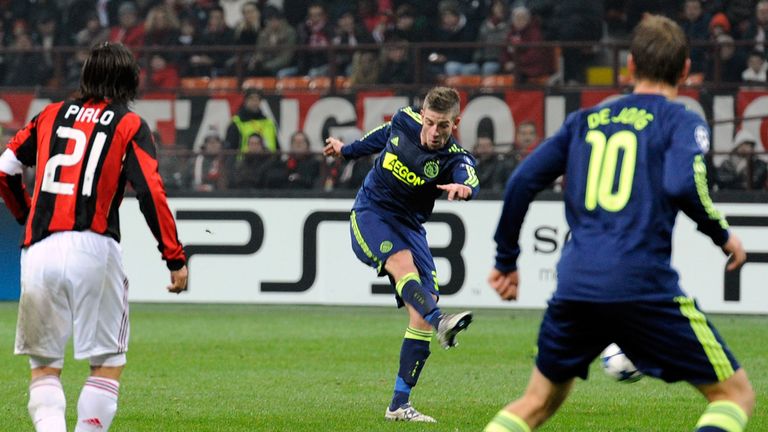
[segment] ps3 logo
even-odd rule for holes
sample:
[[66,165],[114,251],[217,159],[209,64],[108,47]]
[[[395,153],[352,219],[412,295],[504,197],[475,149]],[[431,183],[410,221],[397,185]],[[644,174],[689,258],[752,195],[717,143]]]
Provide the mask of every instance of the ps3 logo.
[[[257,252],[262,247],[264,236],[264,224],[262,218],[252,211],[206,210],[180,210],[175,213],[178,221],[243,221],[250,227],[250,236],[243,244],[188,244],[185,248],[189,261],[196,255],[249,255]],[[261,281],[260,292],[300,293],[307,291],[315,284],[317,274],[318,238],[318,227],[323,223],[349,223],[349,211],[316,211],[308,214],[304,221],[302,231],[301,276],[296,281]],[[442,223],[448,225],[451,236],[449,243],[443,247],[431,247],[433,257],[446,259],[450,266],[450,280],[440,286],[440,295],[449,295],[457,293],[465,282],[465,263],[461,253],[465,243],[466,233],[463,222],[457,215],[449,213],[433,213],[429,223]],[[373,284],[370,291],[374,294],[392,294],[392,289],[389,284]]]

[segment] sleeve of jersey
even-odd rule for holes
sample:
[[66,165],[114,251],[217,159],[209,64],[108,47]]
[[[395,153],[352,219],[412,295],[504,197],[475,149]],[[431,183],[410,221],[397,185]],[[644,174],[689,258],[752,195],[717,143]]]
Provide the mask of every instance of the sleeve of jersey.
[[26,189],[22,180],[22,176],[23,164],[16,157],[14,153],[11,149],[6,149],[0,156],[0,196],[16,220],[22,225],[25,223],[30,210],[30,197]]
[[530,204],[538,192],[544,189],[565,172],[570,134],[567,122],[556,134],[539,145],[535,151],[524,160],[507,181],[501,215],[494,237],[497,246],[495,268],[505,273],[517,270],[517,259],[520,253],[519,238],[522,225]]
[[471,154],[463,154],[461,157],[457,167],[453,170],[452,174],[453,182],[467,186],[471,188],[472,192],[469,199],[476,197],[480,189],[480,183],[476,171],[476,160]]
[[21,224],[25,223],[30,210],[30,196],[25,187],[22,174],[24,166],[34,166],[36,162],[37,145],[36,138],[36,132],[37,115],[22,129],[16,133],[9,143],[7,148],[0,156],[0,196],[16,220]]
[[178,270],[186,264],[186,257],[182,246],[178,238],[175,221],[167,202],[166,194],[162,180],[159,174],[154,145],[151,139],[150,132],[146,123],[142,122],[140,129],[129,144],[129,148],[126,153],[125,167],[127,178],[135,190],[140,204],[140,208],[150,229],[158,242],[158,247],[167,266],[171,270]]
[[372,130],[367,133],[360,139],[346,145],[342,146],[341,151],[342,156],[346,159],[355,159],[377,153],[385,148],[391,128],[391,123],[387,122]]
[[698,230],[710,237],[716,245],[721,246],[726,243],[728,236],[728,223],[714,205],[709,195],[707,180],[707,173],[704,152],[709,149],[710,137],[708,127],[699,121],[680,122],[673,134],[671,143],[666,153],[663,184],[665,192],[677,205],[681,210],[697,224]]

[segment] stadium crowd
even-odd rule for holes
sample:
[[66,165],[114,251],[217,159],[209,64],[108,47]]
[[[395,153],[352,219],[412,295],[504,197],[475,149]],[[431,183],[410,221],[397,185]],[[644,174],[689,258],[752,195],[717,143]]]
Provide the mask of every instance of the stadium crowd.
[[[628,41],[631,30],[646,11],[676,18],[693,44],[691,51],[693,82],[746,83],[765,85],[767,73],[768,0],[687,0],[665,1],[617,0],[442,0],[438,2],[407,0],[308,1],[288,0],[148,0],[126,1],[102,0],[58,0],[20,1],[0,0],[0,83],[5,87],[50,86],[75,90],[89,47],[103,41],[121,42],[133,50],[142,63],[142,87],[178,89],[184,77],[298,77],[341,76],[353,85],[413,83],[417,69],[427,85],[453,75],[510,75],[519,83],[589,84],[589,68],[611,65],[610,53],[592,44]],[[270,133],[246,124],[265,117],[256,112],[253,118],[234,123],[226,135],[212,132],[198,153],[170,151],[162,164],[169,188],[205,191],[233,188],[304,188],[329,190],[358,187],[370,162],[331,162],[308,151],[306,134],[298,134],[281,146]],[[522,157],[536,146],[541,135],[534,129],[532,141],[516,142],[500,155],[489,136],[463,143],[477,153],[484,190],[498,190]],[[718,188],[766,189],[765,163],[754,155],[756,146],[734,146],[734,153],[716,167],[713,184]],[[525,45],[550,41],[566,42],[562,47]],[[410,50],[413,43],[434,44],[434,49]],[[62,46],[74,53],[61,59]],[[520,125],[524,136],[531,126]],[[567,46],[574,42],[591,43],[578,46]]]

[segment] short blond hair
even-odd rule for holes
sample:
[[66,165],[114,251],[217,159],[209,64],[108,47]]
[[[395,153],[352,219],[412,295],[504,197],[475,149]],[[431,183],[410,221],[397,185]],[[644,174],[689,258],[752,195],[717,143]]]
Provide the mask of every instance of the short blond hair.
[[454,118],[459,115],[460,107],[460,100],[458,92],[454,88],[438,86],[431,89],[424,98],[423,108],[431,110],[440,113],[450,113]]

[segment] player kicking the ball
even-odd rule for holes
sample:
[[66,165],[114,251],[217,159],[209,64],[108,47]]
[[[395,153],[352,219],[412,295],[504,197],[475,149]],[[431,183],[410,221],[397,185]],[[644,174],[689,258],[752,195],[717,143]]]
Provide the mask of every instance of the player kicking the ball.
[[[120,375],[125,364],[129,333],[128,304],[128,281],[123,271],[118,212],[127,180],[136,192],[142,213],[156,239],[171,276],[170,292],[178,293],[187,289],[186,259],[157,169],[154,145],[148,125],[126,106],[135,97],[139,82],[139,69],[131,53],[123,45],[104,43],[93,48],[83,67],[78,100],[50,104],[13,137],[0,158],[0,195],[19,223],[24,224],[21,264],[21,291],[15,347],[15,353],[28,355],[31,368],[28,409],[37,432],[65,432],[65,397],[60,380],[67,340],[73,334],[75,359],[90,359],[91,371],[78,399],[76,432],[107,431],[116,413]],[[21,179],[23,166],[37,166],[33,198],[28,194]]]
[[538,147],[515,172],[507,183],[502,213],[495,236],[497,244],[496,264],[488,281],[503,299],[516,299],[518,290],[517,258],[520,252],[518,240],[525,213],[535,194],[563,174],[567,175],[565,191],[566,217],[573,234],[564,247],[558,267],[558,283],[540,326],[536,364],[524,395],[501,411],[486,428],[486,432],[529,432],[551,417],[567,397],[576,377],[586,378],[590,362],[612,341],[619,345],[642,373],[670,382],[687,381],[703,394],[709,404],[696,426],[698,432],[742,432],[754,405],[755,396],[745,372],[695,302],[680,289],[677,272],[670,266],[673,225],[680,209],[731,258],[727,270],[737,269],[747,258],[740,241],[714,207],[708,193],[704,157],[709,147],[709,130],[701,117],[672,100],[677,96],[677,84],[685,78],[690,67],[686,37],[678,25],[664,17],[648,16],[635,28],[627,67],[637,80],[633,93],[617,100],[571,114],[557,133]]
[[449,200],[468,200],[477,194],[479,186],[473,157],[460,147],[452,135],[459,122],[459,95],[453,88],[437,87],[427,92],[421,112],[407,106],[398,111],[389,122],[370,132],[361,139],[346,146],[336,138],[327,138],[324,153],[329,156],[342,156],[349,159],[380,153],[357,195],[351,214],[351,233],[353,250],[360,260],[376,269],[379,275],[387,275],[395,290],[398,307],[405,306],[409,314],[409,322],[401,348],[400,363],[392,400],[385,414],[385,419],[424,422],[436,422],[433,418],[417,411],[409,402],[409,397],[430,354],[429,348],[434,328],[441,346],[447,349],[456,345],[455,336],[471,323],[472,313],[443,314],[436,304],[439,294],[435,266],[427,241],[423,225],[431,215],[435,201],[445,190]]

